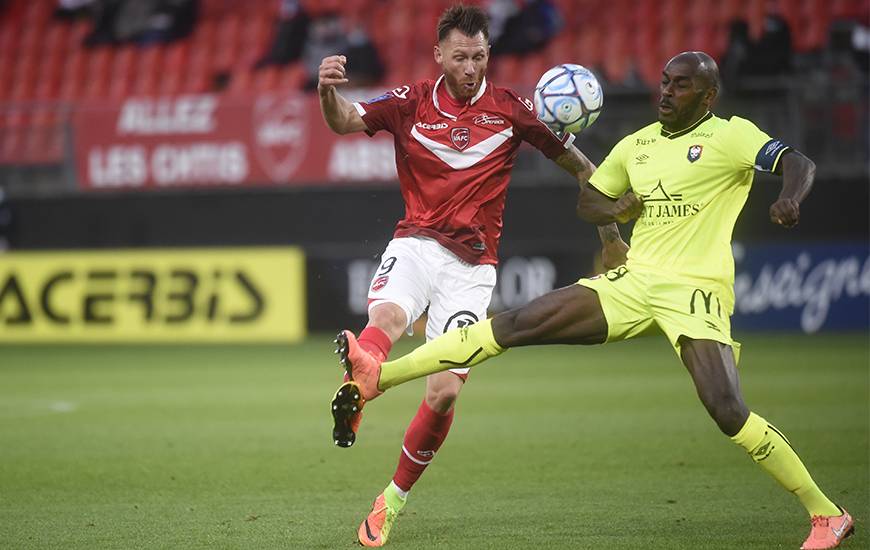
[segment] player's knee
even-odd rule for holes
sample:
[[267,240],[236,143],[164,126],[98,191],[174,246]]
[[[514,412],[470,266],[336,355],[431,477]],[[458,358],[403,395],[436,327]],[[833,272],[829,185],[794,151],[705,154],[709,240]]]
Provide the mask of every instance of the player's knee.
[[439,414],[445,414],[451,410],[457,400],[459,393],[459,388],[449,387],[441,387],[436,389],[431,388],[427,391],[426,398],[426,402],[430,409]]
[[374,325],[389,333],[399,331],[403,331],[407,323],[405,314],[403,309],[397,305],[392,303],[385,303],[372,308],[369,313],[369,325]]
[[527,308],[518,308],[501,313],[493,318],[493,332],[496,336],[498,343],[504,347],[511,347],[525,344],[536,339],[538,333],[543,325],[544,319],[534,311],[531,311]]
[[732,436],[738,433],[744,424],[748,416],[749,411],[740,399],[735,398],[723,399],[708,407],[711,416],[719,428],[725,435]]

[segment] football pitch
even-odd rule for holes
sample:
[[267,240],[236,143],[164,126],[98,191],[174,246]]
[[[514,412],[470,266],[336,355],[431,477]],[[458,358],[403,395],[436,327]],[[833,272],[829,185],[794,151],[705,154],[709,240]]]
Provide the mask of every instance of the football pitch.
[[[394,471],[404,430],[422,398],[423,381],[411,382],[368,404],[356,446],[346,450],[333,446],[328,403],[341,375],[325,334],[296,346],[82,346],[4,347],[0,355],[0,548],[184,548],[353,548],[358,524]],[[810,527],[802,507],[716,429],[697,399],[688,376],[662,337],[601,347],[552,347],[514,350],[474,369],[461,398],[450,437],[411,495],[387,546],[398,549],[445,548],[755,549],[798,548]],[[844,542],[844,549],[868,548],[868,422],[868,335],[813,336],[736,334],[744,343],[740,373],[748,405],[785,432],[821,487],[856,518],[856,535]],[[405,353],[418,339],[397,345],[396,354]]]

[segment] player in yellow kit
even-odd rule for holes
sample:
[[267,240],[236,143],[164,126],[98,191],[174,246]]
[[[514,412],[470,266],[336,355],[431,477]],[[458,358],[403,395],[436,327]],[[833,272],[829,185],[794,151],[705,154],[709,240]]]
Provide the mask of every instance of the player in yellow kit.
[[458,366],[473,366],[514,346],[549,344],[598,344],[628,339],[656,329],[664,333],[693,378],[700,399],[719,428],[786,489],[795,494],[811,516],[811,532],[801,549],[834,548],[854,530],[852,517],[822,494],[784,435],[745,405],[736,368],[740,347],[731,337],[729,319],[734,307],[734,267],[730,244],[733,227],[749,193],[755,169],[783,175],[783,189],[769,211],[772,222],[790,228],[799,222],[799,205],[812,187],[815,166],[808,158],[741,118],[721,119],[710,112],[719,90],[718,68],[712,58],[701,52],[683,52],[669,61],[663,71],[657,122],[621,139],[580,192],[578,216],[599,225],[637,218],[626,265],[547,294],[521,308],[496,315],[490,320],[449,332],[397,360],[379,364],[360,351],[350,331],[339,333],[339,353],[353,379],[338,390],[332,406],[349,409],[404,381]]

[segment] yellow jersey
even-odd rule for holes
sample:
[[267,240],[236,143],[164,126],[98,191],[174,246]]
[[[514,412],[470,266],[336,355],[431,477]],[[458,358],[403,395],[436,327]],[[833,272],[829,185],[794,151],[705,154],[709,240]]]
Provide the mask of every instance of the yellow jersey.
[[733,293],[734,263],[731,248],[732,233],[736,220],[746,201],[756,170],[773,172],[788,146],[771,138],[750,121],[735,116],[727,120],[708,113],[688,129],[672,133],[666,131],[658,121],[620,140],[590,179],[590,185],[614,200],[631,189],[644,200],[644,211],[636,222],[631,237],[627,265],[629,269],[646,270],[688,278],[719,281]]

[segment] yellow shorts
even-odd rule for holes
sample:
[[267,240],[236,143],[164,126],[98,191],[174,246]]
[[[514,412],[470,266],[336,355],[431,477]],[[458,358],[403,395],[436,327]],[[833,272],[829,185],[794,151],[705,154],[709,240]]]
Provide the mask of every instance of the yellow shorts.
[[694,339],[708,339],[723,343],[732,347],[736,362],[739,358],[740,344],[731,338],[730,317],[733,311],[733,291],[723,284],[711,281],[702,282],[646,271],[629,270],[625,265],[601,275],[580,279],[577,283],[597,292],[608,326],[607,342],[625,340],[657,329],[664,333],[680,358],[679,337],[684,336]]

